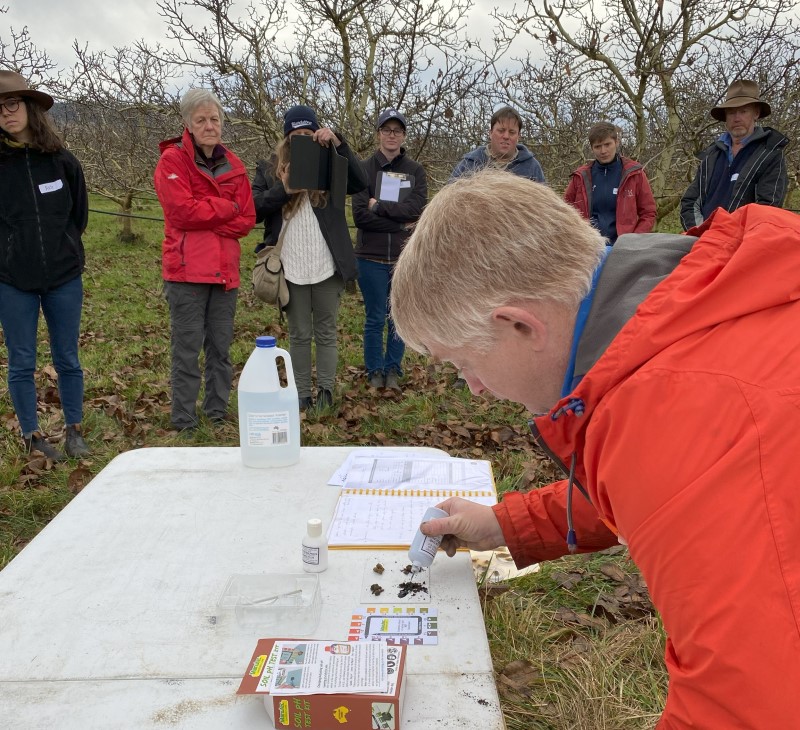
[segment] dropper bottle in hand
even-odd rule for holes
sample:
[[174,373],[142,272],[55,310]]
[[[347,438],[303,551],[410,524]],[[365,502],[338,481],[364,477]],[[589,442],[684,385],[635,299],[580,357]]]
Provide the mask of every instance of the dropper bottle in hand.
[[[425,536],[418,527],[417,532],[413,540],[409,549],[409,559],[411,563],[411,569],[413,574],[417,574],[426,568],[430,567],[444,536]],[[432,519],[447,517],[450,515],[445,511],[435,507],[430,507],[426,511],[422,519],[422,523]]]

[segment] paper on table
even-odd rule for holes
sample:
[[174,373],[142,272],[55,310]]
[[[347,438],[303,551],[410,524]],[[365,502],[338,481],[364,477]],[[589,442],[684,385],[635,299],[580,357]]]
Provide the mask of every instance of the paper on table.
[[495,491],[490,462],[484,460],[448,459],[369,457],[358,455],[352,461],[348,470],[344,486],[353,489],[371,489],[378,488],[402,491],[408,489],[425,488],[468,490],[480,491],[484,490]]
[[[376,458],[380,457],[387,458],[414,459],[419,457],[419,450],[406,450],[395,448],[371,447],[365,447],[351,452],[342,464],[333,474],[328,482],[329,485],[342,486],[344,485],[351,465],[356,458]],[[449,455],[443,452],[438,452],[432,451],[425,454],[425,459],[451,459]]]
[[370,548],[379,547],[409,547],[427,509],[452,496],[461,496],[477,503],[485,505],[497,504],[496,496],[490,491],[481,492],[446,489],[431,489],[423,491],[372,490],[368,493],[344,489],[337,503],[336,509],[328,531],[328,543],[330,547]]

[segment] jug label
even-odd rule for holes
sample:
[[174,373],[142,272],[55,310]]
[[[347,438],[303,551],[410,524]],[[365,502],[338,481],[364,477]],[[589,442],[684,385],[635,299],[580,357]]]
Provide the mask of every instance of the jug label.
[[290,443],[289,411],[280,411],[279,412],[247,413],[247,445],[253,447],[263,447],[284,446]]

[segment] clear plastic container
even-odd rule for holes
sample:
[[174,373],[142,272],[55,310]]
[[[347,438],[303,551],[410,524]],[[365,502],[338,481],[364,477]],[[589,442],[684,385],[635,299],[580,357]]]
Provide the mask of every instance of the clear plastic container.
[[[256,347],[249,357],[241,374],[238,385],[239,432],[242,461],[247,467],[274,467],[287,466],[298,462],[300,453],[300,434],[299,401],[289,352],[277,347],[275,338],[270,336],[256,337]],[[278,359],[282,360],[286,375],[286,386],[281,385],[278,367]]]
[[218,609],[223,616],[233,614],[238,625],[244,628],[253,628],[290,637],[309,635],[315,630],[319,622],[321,609],[321,599],[318,576],[312,573],[284,574],[232,575],[228,581],[218,603]]

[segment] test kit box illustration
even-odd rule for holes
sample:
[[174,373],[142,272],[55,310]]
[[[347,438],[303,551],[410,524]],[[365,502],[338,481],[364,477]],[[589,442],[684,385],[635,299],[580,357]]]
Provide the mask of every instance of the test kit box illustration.
[[259,640],[237,693],[261,695],[268,713],[276,729],[301,727],[310,730],[330,730],[336,727],[383,730],[400,730],[402,702],[405,691],[405,673],[406,645],[390,646],[383,643],[366,643],[269,638]]

